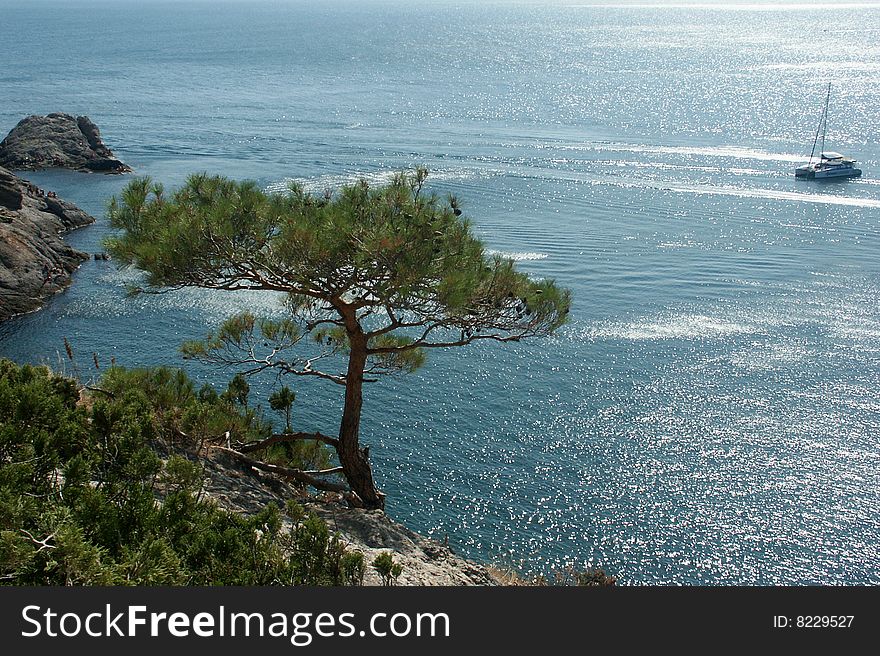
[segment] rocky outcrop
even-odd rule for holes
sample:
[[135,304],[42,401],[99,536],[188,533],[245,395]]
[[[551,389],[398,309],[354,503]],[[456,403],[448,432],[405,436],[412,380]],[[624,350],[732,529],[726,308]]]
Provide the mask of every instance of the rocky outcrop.
[[58,167],[81,171],[112,173],[128,173],[132,169],[118,160],[103,142],[98,127],[86,116],[75,117],[62,113],[53,113],[46,116],[29,116],[20,121],[0,144],[0,166],[15,170],[36,170]]
[[92,223],[94,218],[72,204],[43,191],[0,166],[0,321],[14,315],[37,309],[45,298],[65,288],[71,282],[71,273],[89,256],[72,248],[64,242],[60,235],[65,232]]
[[365,585],[380,585],[380,579],[375,570],[369,566],[381,552],[392,551],[394,562],[403,565],[403,570],[397,581],[397,585],[420,586],[456,586],[495,585],[496,581],[490,577],[486,567],[458,556],[446,545],[425,537],[390,519],[383,511],[352,508],[337,502],[317,501],[306,501],[302,505],[324,519],[332,529],[343,536],[349,547],[363,553],[368,567]]
[[286,499],[293,499],[325,520],[332,531],[337,532],[349,549],[359,551],[364,554],[367,569],[364,585],[380,585],[381,581],[377,573],[370,565],[378,554],[391,551],[395,563],[403,565],[403,570],[397,581],[397,585],[416,586],[465,586],[497,584],[484,566],[467,560],[454,553],[448,546],[422,536],[389,518],[382,510],[370,511],[349,507],[341,500],[328,495],[321,499],[308,496],[278,477],[251,469],[220,452],[214,452],[209,458],[201,459],[207,477],[205,493],[226,509],[244,513],[256,513],[272,502],[284,509]]

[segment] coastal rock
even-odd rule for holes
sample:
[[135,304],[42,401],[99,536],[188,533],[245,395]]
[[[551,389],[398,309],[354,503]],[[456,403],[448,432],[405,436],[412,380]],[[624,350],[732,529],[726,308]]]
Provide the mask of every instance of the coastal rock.
[[131,173],[131,168],[118,160],[103,142],[98,127],[86,116],[75,117],[62,113],[53,113],[46,116],[32,115],[21,120],[0,143],[0,166],[15,170],[37,170],[55,167],[67,168],[72,170],[111,173]]
[[95,219],[72,204],[47,193],[31,183],[19,178],[0,166],[0,321],[14,315],[37,309],[44,299],[65,288],[71,281],[71,274],[89,256],[70,247],[60,236],[65,232],[92,223]]
[[348,549],[363,552],[367,568],[364,585],[381,585],[380,577],[371,565],[377,554],[391,552],[395,563],[400,563],[404,568],[396,584],[406,586],[469,586],[498,585],[483,565],[462,558],[446,545],[418,534],[389,518],[383,511],[375,510],[370,511],[349,507],[339,499],[310,497],[276,476],[247,468],[219,451],[207,458],[200,459],[207,476],[205,493],[225,509],[248,514],[258,512],[271,502],[284,509],[286,499],[293,499],[326,521],[331,531],[338,533]]
[[383,511],[375,510],[370,511],[348,507],[343,504],[323,501],[308,501],[301,504],[308,510],[312,510],[344,538],[349,548],[362,552],[369,569],[365,579],[365,585],[380,585],[381,581],[375,570],[369,566],[380,553],[388,551],[392,552],[394,562],[403,565],[403,570],[397,581],[397,585],[414,586],[455,586],[496,585],[484,566],[467,560],[457,555],[446,545],[425,537],[390,519]]

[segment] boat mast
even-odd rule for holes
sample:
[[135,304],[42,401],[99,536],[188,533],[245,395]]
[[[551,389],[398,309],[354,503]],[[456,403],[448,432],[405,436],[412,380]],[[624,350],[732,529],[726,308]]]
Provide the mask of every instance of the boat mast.
[[823,111],[818,125],[811,152],[809,163],[812,164],[812,160],[815,152],[816,145],[821,131],[822,137],[820,152],[820,160],[821,158],[821,154],[824,150],[825,139],[827,126],[827,116],[828,106],[830,98],[831,82],[829,82],[826,95],[826,99]]
[[821,154],[825,149],[825,141],[827,129],[827,119],[830,96],[831,86],[831,82],[829,82],[827,91],[825,104],[823,114],[823,121],[822,138],[820,152],[820,157],[821,159]]

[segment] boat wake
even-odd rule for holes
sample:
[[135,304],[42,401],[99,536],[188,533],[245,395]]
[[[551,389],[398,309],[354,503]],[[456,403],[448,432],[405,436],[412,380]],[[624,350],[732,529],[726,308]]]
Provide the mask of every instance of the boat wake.
[[555,148],[563,150],[597,152],[624,152],[642,154],[673,155],[688,157],[699,157],[722,158],[759,161],[798,162],[803,160],[803,155],[788,153],[775,153],[757,149],[732,146],[674,146],[643,144],[632,144],[612,142],[587,142],[568,144],[550,144],[538,147]]
[[668,186],[668,190],[681,193],[733,196],[745,198],[756,198],[836,205],[870,208],[880,208],[880,199],[839,196],[828,194],[813,194],[755,188],[750,189],[737,187],[713,186],[679,186]]
[[[326,190],[337,190],[342,187],[364,180],[372,186],[378,186],[390,183],[394,176],[408,167],[374,171],[356,171],[340,174],[329,174],[316,177],[287,177],[266,186],[266,191],[270,193],[288,193],[291,184],[299,184],[307,193],[322,193]],[[429,182],[472,179],[480,175],[480,171],[472,168],[461,168],[439,169],[431,168],[429,174]]]
[[484,252],[490,256],[498,255],[504,258],[516,261],[534,261],[543,260],[548,258],[548,254],[537,252],[511,252],[488,249]]

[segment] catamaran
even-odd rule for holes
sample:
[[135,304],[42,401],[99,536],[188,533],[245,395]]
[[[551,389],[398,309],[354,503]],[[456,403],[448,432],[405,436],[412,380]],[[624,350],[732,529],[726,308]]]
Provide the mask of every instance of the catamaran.
[[[811,152],[809,162],[796,168],[795,173],[796,178],[815,179],[829,179],[859,177],[862,173],[861,169],[855,167],[856,161],[841,154],[824,150],[827,127],[827,118],[831,87],[831,83],[829,82],[823,111],[818,125]],[[814,162],[816,148],[821,132],[821,140],[818,161]]]

